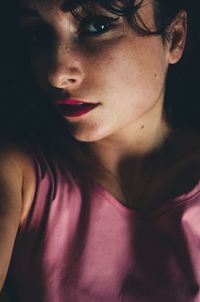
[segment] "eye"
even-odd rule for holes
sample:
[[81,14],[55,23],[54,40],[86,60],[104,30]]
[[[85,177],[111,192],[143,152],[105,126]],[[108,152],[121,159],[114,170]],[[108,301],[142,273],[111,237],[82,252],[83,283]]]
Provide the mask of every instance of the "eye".
[[112,18],[107,16],[101,15],[91,15],[86,17],[81,20],[79,26],[79,31],[78,29],[79,34],[84,35],[90,36],[95,35],[100,35],[105,33],[116,27],[116,22],[119,18],[120,17]]

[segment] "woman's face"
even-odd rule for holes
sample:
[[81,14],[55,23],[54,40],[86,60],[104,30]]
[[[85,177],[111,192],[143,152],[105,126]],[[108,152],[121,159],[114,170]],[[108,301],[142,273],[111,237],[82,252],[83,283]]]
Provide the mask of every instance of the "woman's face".
[[[67,121],[69,130],[75,138],[81,141],[92,142],[121,134],[131,135],[136,127],[140,128],[145,126],[145,120],[156,119],[162,110],[164,91],[164,85],[167,69],[171,59],[170,46],[164,45],[160,36],[150,37],[140,37],[133,31],[122,17],[113,20],[117,17],[97,6],[98,17],[90,17],[80,10],[81,18],[80,22],[67,10],[62,0],[21,0],[22,6],[22,25],[30,39],[31,54],[33,70],[36,80],[43,91],[60,110]],[[145,0],[143,6],[140,10],[140,14],[145,23],[153,29],[154,24],[151,0]],[[85,104],[78,104],[68,99],[80,100]]]

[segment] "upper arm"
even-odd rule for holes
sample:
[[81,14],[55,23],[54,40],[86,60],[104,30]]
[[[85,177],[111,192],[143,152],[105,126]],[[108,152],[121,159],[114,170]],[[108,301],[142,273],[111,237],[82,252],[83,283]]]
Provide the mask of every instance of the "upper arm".
[[23,170],[20,164],[20,160],[17,160],[17,157],[11,152],[7,152],[7,150],[0,150],[0,290],[1,290],[6,276],[12,252],[14,243],[20,220],[21,216],[22,204],[22,197],[23,175]]

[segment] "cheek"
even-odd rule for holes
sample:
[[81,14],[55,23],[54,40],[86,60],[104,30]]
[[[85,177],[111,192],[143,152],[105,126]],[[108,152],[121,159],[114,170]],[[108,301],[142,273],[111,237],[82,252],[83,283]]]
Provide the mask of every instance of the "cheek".
[[36,82],[42,90],[45,90],[46,88],[48,64],[49,64],[48,53],[49,52],[45,52],[45,54],[38,52],[33,52],[31,55],[31,60],[32,72]]
[[156,95],[160,94],[165,82],[166,67],[163,56],[160,54],[159,56],[155,55],[146,54],[146,51],[134,52],[135,51],[120,51],[117,55],[116,51],[112,54],[107,53],[107,57],[106,62],[104,59],[104,66],[96,64],[97,68],[101,77],[102,82],[105,83],[105,87],[109,85],[113,93],[128,96],[134,98],[135,100],[139,99],[141,101],[142,96],[144,99],[151,98],[156,98]]
[[[102,85],[102,95],[106,96],[105,107],[109,107],[111,109],[104,112],[103,119],[109,120],[111,124],[118,125],[123,123],[125,124],[134,121],[143,114],[151,109],[159,100],[161,105],[163,99],[166,68],[165,58],[162,49],[156,49],[157,52],[152,53],[153,47],[149,53],[145,51],[147,50],[135,52],[137,51],[126,50],[110,53],[107,52],[107,58],[102,67],[101,63],[97,68],[101,77],[99,81]],[[112,112],[112,120],[110,117],[110,112]]]

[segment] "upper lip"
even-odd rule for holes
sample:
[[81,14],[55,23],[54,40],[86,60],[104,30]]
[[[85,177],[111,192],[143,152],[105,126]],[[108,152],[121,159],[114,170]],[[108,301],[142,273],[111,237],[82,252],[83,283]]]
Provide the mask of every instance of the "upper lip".
[[97,105],[97,103],[86,102],[84,101],[73,98],[58,98],[55,100],[56,104],[60,104],[60,105],[64,104],[69,105],[76,105],[80,104]]

